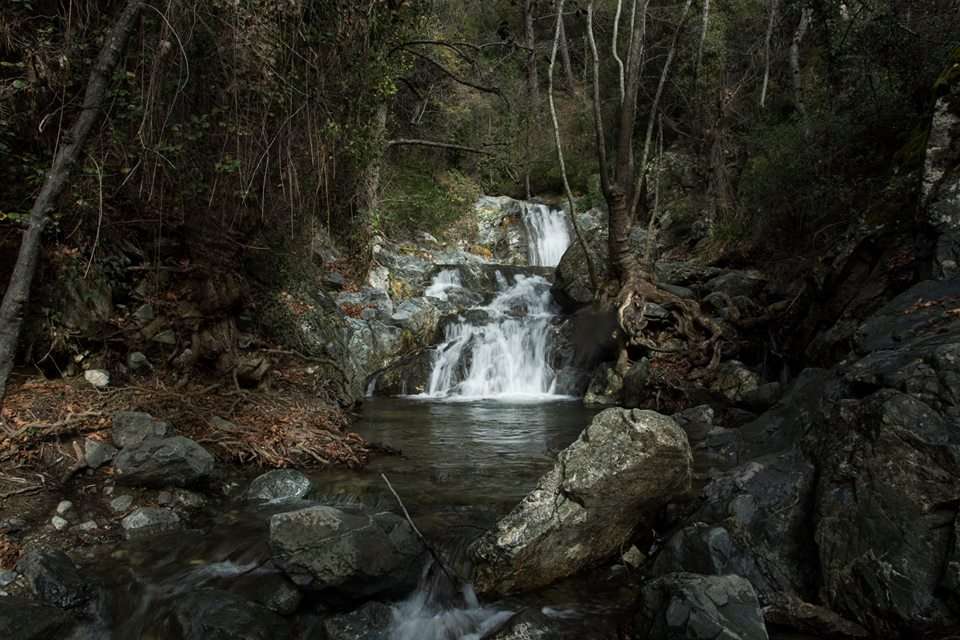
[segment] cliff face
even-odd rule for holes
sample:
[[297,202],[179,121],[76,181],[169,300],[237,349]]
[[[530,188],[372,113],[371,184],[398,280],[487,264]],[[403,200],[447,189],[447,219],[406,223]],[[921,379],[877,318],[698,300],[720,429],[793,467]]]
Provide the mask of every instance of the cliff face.
[[923,181],[923,201],[929,222],[938,236],[934,258],[934,276],[938,278],[952,278],[960,274],[958,263],[960,259],[960,51],[958,51],[935,87],[938,97],[933,117],[926,154]]

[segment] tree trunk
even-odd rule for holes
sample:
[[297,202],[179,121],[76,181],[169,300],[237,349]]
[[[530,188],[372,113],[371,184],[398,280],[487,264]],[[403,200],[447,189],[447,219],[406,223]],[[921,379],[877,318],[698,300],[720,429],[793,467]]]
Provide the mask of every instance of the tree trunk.
[[526,131],[525,174],[524,178],[526,195],[527,199],[532,198],[531,185],[532,144],[531,135],[538,119],[539,99],[539,88],[537,67],[535,29],[535,18],[534,14],[535,0],[525,0],[524,11],[525,41],[529,51],[528,58],[527,80],[528,86],[528,106]]
[[769,84],[771,61],[771,42],[778,12],[779,0],[770,0],[770,8],[769,19],[767,29],[765,36],[764,53],[764,72],[760,103],[761,108],[765,107]]
[[559,48],[568,89],[571,94],[576,94],[576,83],[570,56],[568,42],[566,37],[563,16],[560,16]]
[[792,40],[790,51],[790,61],[793,84],[795,104],[805,139],[809,139],[812,135],[808,118],[804,96],[800,58],[800,48],[813,16],[812,8],[803,7],[799,23]]
[[31,210],[27,229],[22,240],[17,260],[0,308],[0,403],[4,397],[7,381],[14,364],[19,337],[30,296],[32,282],[39,259],[43,232],[49,221],[49,213],[66,186],[88,136],[98,117],[114,71],[120,60],[143,4],[142,0],[128,0],[112,28],[90,74],[80,114],[74,124],[65,134],[61,145]]

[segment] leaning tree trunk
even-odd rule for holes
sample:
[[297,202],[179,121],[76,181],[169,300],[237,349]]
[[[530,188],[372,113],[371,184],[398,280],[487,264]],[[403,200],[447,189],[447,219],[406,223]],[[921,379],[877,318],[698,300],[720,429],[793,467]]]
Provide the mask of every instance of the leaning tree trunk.
[[120,60],[143,4],[142,0],[128,0],[113,26],[90,74],[80,114],[71,128],[66,132],[41,189],[30,212],[28,227],[23,237],[14,270],[0,308],[0,403],[4,397],[7,380],[13,367],[19,338],[40,253],[43,232],[49,221],[49,213],[64,190],[92,127],[97,119],[114,71]]

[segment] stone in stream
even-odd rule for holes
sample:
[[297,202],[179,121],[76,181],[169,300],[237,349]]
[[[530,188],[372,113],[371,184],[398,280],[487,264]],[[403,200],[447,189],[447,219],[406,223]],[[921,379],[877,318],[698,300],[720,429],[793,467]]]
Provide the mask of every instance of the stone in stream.
[[179,486],[184,487],[195,485],[209,478],[214,468],[214,460],[210,453],[194,441],[184,437],[177,436],[172,438],[148,439],[135,446],[130,446],[122,450],[117,456],[114,462],[117,481],[125,484],[152,487]]
[[390,607],[379,602],[370,602],[351,612],[337,615],[327,619],[322,623],[328,640],[386,640],[388,630],[393,619],[392,611]]
[[66,554],[58,550],[30,550],[17,562],[17,569],[26,579],[35,595],[45,603],[59,608],[75,608],[85,604],[95,597],[97,590],[95,583],[84,577],[74,563]]
[[202,589],[189,592],[179,597],[174,612],[174,618],[183,640],[271,640],[291,637],[289,625],[282,617],[268,609],[231,592],[214,589]]
[[259,476],[252,481],[247,491],[246,496],[248,500],[269,502],[301,499],[305,498],[312,488],[312,481],[299,471],[284,469],[270,471]]
[[112,417],[112,436],[114,443],[117,447],[124,448],[138,445],[147,439],[168,437],[174,434],[173,428],[168,422],[157,419],[147,413],[128,411],[116,412]]
[[270,519],[270,545],[274,561],[298,586],[314,591],[329,590],[348,598],[373,596],[379,594],[400,595],[416,587],[425,553],[423,545],[405,519],[388,512],[374,513],[359,509],[348,511],[326,506],[317,506],[275,515]]
[[0,638],[7,640],[49,640],[69,637],[76,624],[76,620],[67,612],[55,607],[42,605],[17,597],[0,597]]
[[736,575],[718,576],[706,576],[689,573],[673,573],[645,584],[641,596],[641,604],[635,624],[635,637],[648,640],[767,640],[768,636],[760,606],[755,592],[747,580]]
[[479,592],[502,594],[536,589],[595,565],[616,554],[640,523],[650,520],[671,499],[688,491],[691,483],[691,451],[684,431],[669,417],[650,411],[610,408],[596,415],[590,425],[572,445],[560,453],[556,464],[516,508],[470,548],[476,566],[475,584]]
[[143,538],[174,531],[180,527],[180,518],[174,511],[164,508],[145,507],[136,509],[120,522],[128,539]]

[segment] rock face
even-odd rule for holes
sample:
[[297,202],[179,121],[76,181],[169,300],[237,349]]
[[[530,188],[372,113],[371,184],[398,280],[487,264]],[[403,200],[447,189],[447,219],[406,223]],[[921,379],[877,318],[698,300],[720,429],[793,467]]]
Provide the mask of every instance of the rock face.
[[629,537],[640,522],[651,517],[672,498],[687,491],[691,481],[691,454],[685,433],[672,419],[654,412],[611,408],[598,414],[576,442],[560,453],[557,464],[519,505],[470,548],[476,567],[475,584],[481,592],[506,593],[534,589],[575,573],[610,557]]
[[689,573],[674,573],[648,583],[643,590],[637,624],[637,637],[652,640],[767,640],[768,636],[757,597],[749,582],[738,576],[705,576]]
[[936,86],[938,97],[928,139],[924,169],[923,192],[930,223],[938,234],[938,239],[934,257],[934,274],[941,278],[953,278],[960,275],[960,157],[957,150],[957,142],[960,138],[960,79],[955,71],[956,64],[953,60],[951,65]]
[[293,470],[274,470],[257,477],[252,481],[247,493],[248,500],[265,501],[277,501],[302,499],[310,492],[312,485],[310,479],[300,472]]
[[402,594],[416,586],[424,553],[422,544],[404,519],[389,512],[371,513],[360,510],[350,512],[326,506],[317,506],[272,516],[270,523],[270,545],[274,560],[299,587],[317,591],[329,590],[348,598],[372,596],[378,594]]
[[185,487],[195,485],[207,479],[214,469],[214,459],[205,449],[189,438],[179,437],[146,440],[136,446],[126,448],[117,455],[114,465],[118,482],[127,484],[154,487],[176,486]]
[[[960,497],[960,319],[960,280],[922,282],[891,301],[856,330],[855,354],[832,370],[806,370],[772,409],[738,430],[740,466],[714,480],[704,491],[704,503],[692,519],[706,524],[677,534],[654,564],[661,570],[735,571],[749,578],[763,602],[783,611],[783,602],[818,602],[860,625],[876,638],[907,637],[960,624],[960,553],[957,546]],[[803,611],[807,604],[787,608]]]

